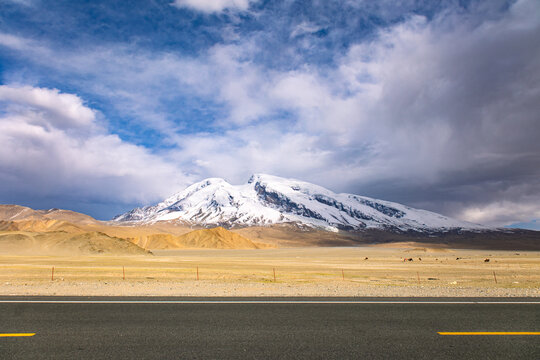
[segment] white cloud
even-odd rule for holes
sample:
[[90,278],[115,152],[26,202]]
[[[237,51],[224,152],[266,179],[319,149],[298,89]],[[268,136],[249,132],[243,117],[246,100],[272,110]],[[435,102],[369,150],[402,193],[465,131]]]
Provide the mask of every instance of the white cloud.
[[[337,67],[305,65],[290,71],[271,70],[254,58],[261,50],[254,39],[237,39],[234,45],[217,45],[195,58],[172,53],[149,53],[119,46],[74,54],[42,48],[21,38],[0,35],[0,44],[27,53],[29,58],[68,74],[88,75],[91,81],[83,86],[99,96],[110,96],[121,113],[165,134],[178,147],[169,154],[185,170],[200,177],[209,176],[225,177],[234,182],[244,182],[252,172],[264,172],[305,179],[341,191],[373,194],[471,220],[496,224],[529,219],[538,206],[533,195],[538,193],[539,146],[538,133],[540,54],[536,45],[540,30],[538,2],[521,0],[511,6],[508,12],[487,20],[478,15],[447,11],[444,16],[430,20],[417,16],[383,30],[370,40],[353,45],[344,56],[336,55]],[[193,95],[224,107],[226,113],[213,124],[213,132],[178,135],[177,124],[160,111],[160,101],[185,94]],[[168,169],[168,162],[140,148],[105,135],[105,139],[93,135],[88,148],[121,146],[128,160],[110,167],[122,172],[138,151],[144,154],[142,164],[155,160]],[[42,102],[26,100],[25,107],[42,109],[23,112],[10,109],[10,116],[25,116],[24,124],[33,125],[45,120],[39,117],[45,106]],[[241,5],[217,1],[212,6],[234,7],[248,9],[248,1]],[[511,210],[518,201],[532,206],[519,211]],[[85,160],[99,167],[99,156]],[[26,133],[38,133],[44,129],[28,127]],[[310,31],[309,24],[300,24],[298,31]],[[506,206],[510,218],[502,217]],[[211,6],[204,2],[198,2],[200,7]],[[68,130],[61,128],[63,140]],[[144,173],[144,165],[136,172]]]
[[250,4],[254,0],[175,0],[172,5],[179,8],[191,8],[191,9],[207,13],[216,13],[221,12],[227,9],[239,11],[244,11],[248,10]]
[[0,103],[5,107],[0,116],[0,174],[3,186],[1,191],[4,198],[19,192],[20,197],[35,198],[54,196],[58,199],[71,199],[75,205],[89,201],[130,203],[155,201],[181,188],[189,183],[188,179],[177,166],[139,146],[123,141],[116,135],[107,133],[96,121],[96,112],[84,105],[81,99],[75,95],[62,93],[54,89],[1,85],[0,90]]
[[15,87],[0,85],[0,101],[5,102],[12,107],[15,105],[21,106],[32,112],[44,112],[43,116],[35,117],[36,120],[40,120],[54,127],[70,128],[77,127],[87,127],[92,126],[95,121],[95,112],[83,105],[81,99],[74,95],[70,94],[61,94],[57,89],[50,89],[34,88],[29,86]]
[[125,116],[157,131],[174,142],[176,137],[174,133],[182,127],[169,119],[170,114],[162,107],[162,101],[177,97],[196,95],[202,98],[211,98],[214,102],[224,106],[228,115],[217,120],[222,125],[245,125],[271,113],[273,104],[267,99],[268,85],[264,67],[255,64],[251,58],[256,50],[255,44],[248,42],[241,45],[215,45],[199,57],[189,57],[171,53],[150,53],[124,46],[90,48],[83,52],[69,52],[62,49],[51,48],[26,38],[0,33],[0,45],[18,51],[25,57],[43,66],[53,68],[63,74],[86,76],[76,84],[104,99],[114,99],[114,107]]
[[[232,109],[253,108],[258,110],[242,124],[252,124],[248,130],[225,132],[217,143],[206,143],[199,164],[207,164],[203,174],[218,176],[224,173],[241,181],[250,172],[259,171],[303,178],[339,190],[360,192],[375,191],[390,200],[399,200],[470,220],[504,225],[510,222],[530,219],[540,209],[534,195],[540,191],[538,183],[529,180],[538,176],[539,144],[533,129],[538,129],[538,77],[540,73],[540,54],[534,44],[540,33],[540,20],[534,14],[539,5],[529,1],[519,1],[504,15],[489,20],[464,18],[458,13],[449,12],[431,21],[419,16],[384,30],[374,40],[353,46],[335,69],[307,67],[289,72],[269,72],[241,57],[229,56],[238,72],[228,72],[241,89],[255,89],[235,98],[233,90],[221,97]],[[268,115],[279,109],[292,113],[296,122],[258,124],[249,120]],[[188,141],[183,144],[184,155],[195,156],[202,153],[197,141],[206,139],[195,136],[193,142]],[[218,76],[213,84],[222,91],[231,87]],[[398,185],[402,199],[393,198],[392,188]],[[246,72],[250,74],[248,87],[240,81]],[[531,205],[514,211],[518,202]],[[288,148],[281,144],[292,141]],[[497,197],[499,206],[492,205]]]
[[[538,85],[531,80],[540,74],[540,55],[531,44],[540,32],[540,22],[531,9],[521,11],[532,3],[524,1],[515,4],[506,15],[492,20],[462,19],[459,14],[446,13],[444,18],[428,21],[419,15],[384,30],[371,41],[352,46],[335,68],[307,66],[289,72],[269,71],[252,60],[253,44],[216,46],[195,67],[189,85],[207,95],[212,95],[229,107],[229,122],[220,122],[224,127],[241,125],[245,128],[209,134],[197,134],[179,138],[180,149],[176,155],[182,164],[190,164],[198,176],[221,176],[235,182],[243,182],[252,172],[264,172],[306,179],[340,191],[379,193],[382,198],[401,201],[469,220],[503,225],[509,222],[530,219],[536,203],[530,195],[519,198],[521,202],[532,205],[514,212],[515,199],[521,194],[534,194],[540,189],[528,180],[536,167],[538,150],[538,142],[529,130],[536,127]],[[490,207],[496,197],[508,208],[508,217],[501,216],[504,211],[472,211]],[[259,119],[270,116],[278,111],[288,112],[286,121],[275,119],[259,124]],[[402,198],[394,198],[393,188],[397,185]],[[503,189],[525,184],[511,193]],[[437,196],[445,190],[443,198]]]
[[286,131],[278,124],[267,123],[228,131],[221,134],[217,133],[186,136],[182,138],[182,148],[174,155],[178,162],[186,164],[190,162],[195,163],[199,177],[216,176],[223,177],[234,183],[245,183],[251,174],[260,172],[305,178],[309,174],[313,174],[325,168],[330,154],[326,151],[319,149],[319,137],[291,131]]
[[26,41],[19,37],[11,35],[10,34],[0,33],[0,44],[4,46],[19,50],[23,50],[27,49],[27,46]]
[[291,33],[290,36],[292,38],[306,34],[311,34],[316,32],[322,29],[320,26],[315,25],[315,24],[303,21],[294,28]]
[[509,200],[494,202],[480,206],[472,206],[465,209],[461,215],[461,217],[477,223],[500,226],[511,225],[520,221],[527,221],[536,218],[540,218],[540,209],[538,206],[538,198],[537,201],[529,203],[510,201]]

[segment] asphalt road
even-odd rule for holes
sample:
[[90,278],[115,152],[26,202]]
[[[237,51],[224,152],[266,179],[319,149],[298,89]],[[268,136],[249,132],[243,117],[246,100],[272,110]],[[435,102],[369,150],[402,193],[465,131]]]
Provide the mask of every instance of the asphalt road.
[[[438,332],[484,331],[495,332],[540,332],[540,299],[366,299],[362,298],[326,299],[317,298],[291,299],[273,299],[115,298],[39,298],[0,297],[0,333],[36,333],[31,337],[0,337],[0,359],[290,359],[540,359],[540,336],[510,335],[442,336]],[[137,303],[138,299],[166,301],[159,303]],[[495,301],[500,303],[450,303],[454,302]],[[502,302],[536,302],[535,304],[501,303]],[[344,303],[314,303],[326,300]],[[69,300],[88,301],[84,303],[70,303]],[[188,300],[192,303],[168,302],[172,300],[180,301]],[[68,301],[64,303],[33,301]],[[126,302],[109,304],[109,300]],[[33,302],[6,302],[20,300]],[[397,300],[405,303],[390,303]]]

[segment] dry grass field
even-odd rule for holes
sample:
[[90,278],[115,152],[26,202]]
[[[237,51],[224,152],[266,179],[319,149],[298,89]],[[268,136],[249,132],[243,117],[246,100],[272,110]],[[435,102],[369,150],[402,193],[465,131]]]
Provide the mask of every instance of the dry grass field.
[[[307,248],[236,250],[209,249],[153,250],[154,255],[92,256],[0,256],[0,295],[120,295],[249,296],[540,296],[540,252],[523,251],[456,250],[420,247],[416,244],[395,244],[390,247],[372,246],[349,248]],[[50,278],[54,266],[54,279]]]

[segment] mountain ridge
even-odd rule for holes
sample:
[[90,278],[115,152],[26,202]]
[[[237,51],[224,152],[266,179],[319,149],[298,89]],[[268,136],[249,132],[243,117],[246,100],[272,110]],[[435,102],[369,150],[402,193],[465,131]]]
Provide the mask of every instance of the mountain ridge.
[[222,226],[229,228],[252,226],[265,226],[288,223],[301,227],[317,228],[329,231],[359,231],[371,229],[378,229],[399,232],[413,231],[422,232],[436,232],[456,230],[479,231],[491,229],[482,225],[474,224],[458,220],[425,210],[417,209],[393,202],[348,193],[335,193],[323,187],[303,181],[262,174],[253,174],[246,184],[232,185],[220,178],[209,178],[198,182],[154,205],[135,209],[114,218],[113,222],[150,223],[169,221],[206,226]]

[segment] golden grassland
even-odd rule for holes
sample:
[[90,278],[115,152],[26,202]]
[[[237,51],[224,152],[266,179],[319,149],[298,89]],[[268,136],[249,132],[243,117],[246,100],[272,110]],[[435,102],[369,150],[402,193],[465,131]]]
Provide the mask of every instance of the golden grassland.
[[[358,296],[368,294],[374,296],[473,296],[483,295],[540,296],[540,252],[436,249],[409,246],[402,248],[372,247],[342,248],[304,248],[249,250],[155,250],[154,255],[104,256],[0,256],[0,294],[73,295],[163,295],[234,296],[280,295]],[[50,278],[54,267],[54,280]]]

